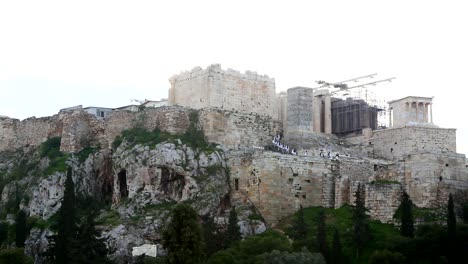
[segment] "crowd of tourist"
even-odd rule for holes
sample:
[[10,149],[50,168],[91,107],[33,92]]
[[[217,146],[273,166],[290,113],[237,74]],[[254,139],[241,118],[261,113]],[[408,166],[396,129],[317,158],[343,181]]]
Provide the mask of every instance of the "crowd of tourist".
[[[282,137],[283,139],[282,133],[277,132],[275,136],[272,138],[272,147],[267,147],[267,148],[259,146],[253,146],[254,149],[258,149],[263,150],[268,149],[280,152],[280,153],[294,155],[299,155],[297,150],[289,145],[286,144],[282,142]],[[333,152],[330,150],[321,148],[320,150],[319,148],[319,155],[320,157],[329,159],[334,160],[339,160],[340,156],[340,152]],[[308,156],[310,155],[308,151],[309,150],[304,150],[303,156]],[[344,157],[350,157],[349,153]],[[340,145],[344,144],[340,140]]]

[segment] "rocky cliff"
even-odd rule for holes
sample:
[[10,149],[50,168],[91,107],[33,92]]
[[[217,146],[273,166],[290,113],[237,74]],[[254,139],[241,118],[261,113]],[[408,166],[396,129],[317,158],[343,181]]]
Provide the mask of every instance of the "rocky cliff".
[[[1,219],[9,219],[12,225],[15,212],[22,208],[29,216],[32,228],[26,243],[26,252],[40,261],[40,254],[45,251],[48,245],[47,237],[52,234],[55,215],[60,207],[64,192],[65,172],[68,166],[72,167],[76,195],[80,197],[90,197],[102,207],[97,221],[111,251],[113,259],[121,263],[126,263],[132,255],[132,248],[146,244],[156,244],[161,250],[160,241],[162,231],[168,221],[171,210],[178,203],[187,203],[197,210],[200,216],[215,217],[219,225],[227,224],[227,218],[231,205],[229,178],[229,169],[226,163],[226,155],[222,147],[206,143],[198,144],[197,140],[203,140],[195,129],[192,134],[174,135],[157,130],[150,132],[142,127],[127,131],[113,143],[113,149],[90,147],[74,153],[60,152],[60,138],[51,138],[38,147],[28,146],[9,153],[5,151],[0,153],[1,198],[0,203]],[[249,216],[255,213],[252,206],[239,206],[240,222],[245,234],[264,231],[265,227],[260,220],[248,221]]]

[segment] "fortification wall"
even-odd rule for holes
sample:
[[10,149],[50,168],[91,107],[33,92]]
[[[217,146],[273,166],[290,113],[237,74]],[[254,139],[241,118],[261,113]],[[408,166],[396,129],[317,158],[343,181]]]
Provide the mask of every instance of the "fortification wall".
[[124,130],[137,126],[142,126],[148,130],[151,131],[158,128],[162,131],[168,132],[172,134],[181,134],[186,131],[190,124],[189,114],[190,109],[178,106],[163,106],[165,107],[153,108],[148,108],[141,112],[119,111],[115,111],[104,120],[104,125],[100,141],[106,146],[110,147],[115,138]]
[[275,80],[265,75],[259,75],[254,72],[247,71],[243,73],[230,69],[224,71],[219,64],[209,65],[204,71],[201,67],[197,67],[190,71],[175,75],[170,79],[171,87],[169,93],[169,105],[179,105],[197,109],[208,107],[217,107],[221,109],[249,113],[255,113],[261,115],[266,115],[274,118],[278,118],[277,101],[275,91]]
[[17,130],[17,126],[20,121],[16,119],[12,119],[7,117],[0,117],[0,151],[2,151],[7,150],[12,148],[14,143],[17,140],[17,136],[16,132]]
[[275,121],[269,117],[252,114],[238,113],[240,112],[225,111],[218,109],[211,108],[207,109],[203,109],[200,113],[200,121],[206,137],[209,141],[229,147],[233,148],[259,146],[264,146],[270,143],[273,136],[276,132],[281,130],[280,123]]
[[333,200],[333,195],[331,187],[328,183],[333,177],[332,166],[332,162],[324,159],[318,159],[310,157],[299,157],[271,152],[260,152],[248,153],[237,152],[229,154],[229,163],[231,170],[231,184],[234,194],[245,197],[252,201],[265,219],[270,224],[276,224],[280,219],[297,211],[300,205],[305,207],[312,206],[329,206]]
[[406,126],[408,127],[386,129],[374,131],[372,142],[374,149],[374,153],[375,157],[398,160],[406,155],[414,153],[431,153],[438,154],[443,153],[456,152],[456,129],[447,129],[431,127],[413,126]]
[[16,119],[6,118],[0,118],[0,151],[16,149],[16,148],[27,145],[32,146],[38,146],[49,137],[60,136],[62,128],[61,116],[56,115],[51,117],[37,118],[33,117],[20,121]]
[[[371,186],[374,179],[383,179],[395,175],[393,167],[383,161],[371,160],[344,159],[337,161],[319,157],[286,155],[266,151],[246,152],[235,151],[228,154],[231,171],[231,185],[234,195],[244,197],[254,203],[268,223],[275,225],[282,218],[295,212],[301,204],[304,207],[315,206],[334,207],[338,208],[344,204],[354,204],[354,195],[359,182],[369,185],[368,201],[366,205],[370,208],[372,215],[378,219],[386,221],[392,217],[399,200],[396,190],[392,185],[386,189]],[[377,208],[385,202],[393,206],[388,210]],[[385,195],[391,195],[387,197],[388,201],[384,201]],[[379,193],[382,189],[384,193]]]
[[400,164],[400,168],[404,177],[402,180],[405,184],[408,193],[415,204],[420,207],[430,207],[437,202],[438,190],[442,184],[448,192],[456,193],[461,190],[468,190],[468,171],[464,163],[465,157],[461,154],[427,154],[415,154],[407,156]]
[[395,183],[381,184],[383,183],[370,183],[365,186],[365,203],[367,208],[369,208],[369,214],[373,219],[377,219],[384,223],[393,223],[393,216],[400,205],[402,192],[402,188],[401,184]]
[[[81,110],[67,111],[51,117],[37,119],[33,118],[22,121],[6,118],[0,119],[0,150],[15,149],[27,144],[37,146],[51,136],[62,136],[61,151],[68,152],[78,152],[84,147],[100,145],[102,147],[110,147],[115,138],[124,130],[137,126],[142,126],[151,131],[156,128],[174,134],[184,134],[191,122],[189,117],[190,109],[178,106],[167,106],[156,108],[149,108],[141,112],[115,111],[102,120]],[[270,117],[222,110],[211,108],[200,111],[199,116],[201,127],[209,141],[231,147],[248,146],[264,146],[270,142],[272,137],[276,132],[281,130],[281,124]]]

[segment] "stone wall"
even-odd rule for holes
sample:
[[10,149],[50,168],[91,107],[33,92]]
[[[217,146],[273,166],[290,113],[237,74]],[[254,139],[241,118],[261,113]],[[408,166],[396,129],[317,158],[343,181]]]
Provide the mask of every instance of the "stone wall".
[[248,113],[254,113],[277,118],[277,101],[275,91],[275,83],[274,79],[267,76],[248,71],[243,74],[237,71],[230,69],[224,71],[219,64],[214,64],[207,67],[205,70],[200,67],[196,67],[190,71],[175,75],[170,79],[171,87],[169,93],[169,105],[179,105],[197,109],[208,107],[217,107],[225,110],[238,111]]
[[[345,204],[354,203],[354,198],[356,183],[361,182],[368,185],[372,180],[388,178],[395,174],[391,165],[383,161],[373,160],[342,159],[338,161],[320,157],[287,155],[265,151],[257,151],[247,152],[235,151],[228,154],[229,159],[228,163],[231,169],[231,188],[235,195],[243,196],[254,204],[269,224],[275,224],[282,218],[296,212],[300,205],[304,207],[316,206],[333,207],[337,208]],[[385,210],[374,207],[379,205],[378,198],[380,194],[370,192],[369,205],[379,219],[387,219],[388,215]],[[389,191],[381,195],[392,193]],[[389,203],[394,204],[392,199]]]
[[393,223],[393,216],[398,208],[400,204],[401,200],[402,188],[401,184],[395,183],[381,184],[383,183],[371,183],[366,185],[365,190],[365,202],[366,206],[369,210],[369,213],[372,219],[376,219],[384,223]]
[[223,145],[231,148],[259,146],[264,146],[271,143],[272,138],[281,128],[280,123],[275,121],[270,117],[253,114],[249,114],[238,112],[227,111],[213,108],[205,108],[200,113],[200,121],[206,137],[208,141]]
[[0,118],[0,151],[15,149],[19,147],[28,145],[33,146],[38,146],[49,137],[60,136],[62,128],[61,116],[56,115],[52,117],[37,118],[33,117],[20,121],[16,119],[6,118]]
[[229,159],[228,163],[231,169],[231,188],[235,194],[247,197],[255,205],[267,222],[269,224],[276,224],[280,219],[297,211],[300,205],[304,207],[315,206],[328,206],[333,203],[333,196],[332,187],[328,183],[328,179],[333,177],[332,166],[332,162],[325,159],[319,159],[311,157],[300,157],[270,152],[259,152],[250,152],[252,153],[235,152],[228,155]]
[[456,152],[456,129],[448,129],[432,127],[414,126],[406,126],[408,127],[394,128],[374,131],[372,142],[374,149],[375,157],[397,160],[402,158],[403,156],[414,153],[431,153],[438,154],[443,153]]
[[304,132],[302,131],[310,132],[314,130],[313,109],[313,89],[304,87],[295,87],[287,90],[287,125],[285,126],[287,133],[298,132]]
[[402,161],[400,165],[404,179],[402,179],[406,187],[408,193],[415,204],[420,207],[429,207],[436,202],[437,196],[437,189],[440,184],[445,185],[449,192],[455,193],[458,190],[468,190],[468,172],[464,164],[465,156],[461,154],[414,154],[408,156]]

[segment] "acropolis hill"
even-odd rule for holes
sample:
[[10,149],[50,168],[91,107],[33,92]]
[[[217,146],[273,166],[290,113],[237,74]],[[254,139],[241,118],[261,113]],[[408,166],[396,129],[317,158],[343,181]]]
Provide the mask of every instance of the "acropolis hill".
[[[60,137],[60,150],[65,153],[78,153],[86,148],[99,146],[98,152],[89,156],[83,164],[75,160],[76,178],[82,191],[106,196],[107,190],[112,197],[112,206],[119,209],[120,217],[138,215],[139,207],[171,201],[206,200],[197,207],[199,214],[221,215],[232,205],[251,205],[268,226],[274,226],[282,218],[296,212],[299,207],[318,206],[337,208],[345,204],[352,204],[358,184],[365,185],[365,202],[371,216],[383,222],[392,222],[394,213],[400,202],[401,193],[405,190],[417,207],[431,208],[447,201],[449,193],[455,195],[457,204],[468,196],[468,167],[465,155],[456,153],[456,129],[439,127],[432,122],[432,98],[411,96],[389,102],[389,127],[379,127],[377,117],[382,108],[357,98],[340,99],[334,96],[333,87],[325,86],[318,89],[303,87],[293,87],[284,92],[276,93],[274,79],[254,72],[242,73],[231,69],[223,70],[219,64],[213,64],[204,69],[198,67],[171,77],[167,102],[144,107],[123,107],[119,109],[71,107],[50,117],[21,120],[0,117],[0,158],[15,150],[27,151],[37,147],[50,138]],[[194,126],[202,129],[207,141],[218,145],[215,151],[202,154],[180,143],[159,143],[154,146],[115,144],[122,132],[138,126],[149,131],[156,129],[174,135],[181,135]],[[28,213],[46,219],[58,210],[63,192],[64,172],[58,171],[26,187],[31,199],[22,201],[21,205]],[[12,182],[3,188],[0,203],[6,204],[15,189]],[[0,172],[10,170],[16,162],[4,158],[0,163]],[[289,146],[289,151],[281,151],[272,139],[281,135],[280,144]],[[227,170],[209,172],[218,166]],[[123,198],[128,198],[130,202],[121,203]],[[217,193],[208,199],[204,195]],[[293,148],[298,155],[290,154]],[[114,239],[119,241],[120,232]],[[141,221],[154,221],[149,218]],[[42,166],[48,166],[44,160]]]

